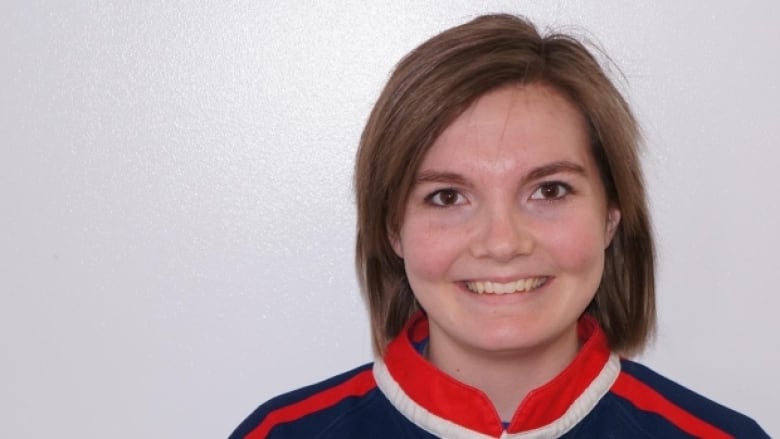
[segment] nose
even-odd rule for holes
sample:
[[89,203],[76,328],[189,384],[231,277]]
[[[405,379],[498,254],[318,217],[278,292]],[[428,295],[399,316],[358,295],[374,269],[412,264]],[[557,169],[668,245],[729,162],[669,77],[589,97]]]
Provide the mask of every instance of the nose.
[[518,256],[530,254],[533,250],[535,241],[533,233],[527,220],[523,219],[523,214],[515,209],[507,208],[492,208],[481,212],[475,220],[479,222],[475,228],[476,232],[472,244],[472,253],[475,258],[490,258],[500,262],[506,262]]

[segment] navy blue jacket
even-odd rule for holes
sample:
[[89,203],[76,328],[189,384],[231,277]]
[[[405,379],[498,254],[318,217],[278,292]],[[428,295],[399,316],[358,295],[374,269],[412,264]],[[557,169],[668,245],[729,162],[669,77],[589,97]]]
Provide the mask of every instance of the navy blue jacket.
[[528,394],[510,421],[503,422],[486,396],[481,392],[455,380],[437,369],[420,354],[419,345],[427,339],[427,319],[419,314],[407,326],[403,333],[389,345],[384,358],[314,385],[277,397],[262,405],[235,430],[229,439],[332,439],[355,438],[388,439],[413,438],[497,438],[510,439],[533,438],[727,438],[768,438],[755,421],[705,398],[665,378],[637,363],[619,357],[609,351],[604,334],[592,318],[582,318],[578,330],[584,344],[574,361],[552,381]]

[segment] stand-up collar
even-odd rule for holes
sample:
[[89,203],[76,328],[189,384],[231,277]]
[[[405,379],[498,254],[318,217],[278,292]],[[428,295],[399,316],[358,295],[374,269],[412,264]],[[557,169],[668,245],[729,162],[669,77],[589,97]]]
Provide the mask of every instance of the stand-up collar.
[[585,417],[612,385],[620,370],[619,358],[609,351],[605,335],[595,320],[587,315],[578,323],[578,334],[583,344],[575,359],[561,373],[546,384],[530,392],[519,406],[506,430],[489,398],[481,391],[458,381],[438,369],[418,352],[414,346],[428,338],[428,319],[420,312],[410,320],[399,337],[390,343],[382,360],[375,362],[374,373],[379,387],[397,409],[413,422],[437,436],[451,438],[502,438],[509,439],[555,437],[562,435]]

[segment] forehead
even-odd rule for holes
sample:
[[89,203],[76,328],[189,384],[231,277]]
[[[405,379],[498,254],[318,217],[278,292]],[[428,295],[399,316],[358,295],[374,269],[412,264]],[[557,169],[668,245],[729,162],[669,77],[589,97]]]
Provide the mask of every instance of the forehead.
[[480,167],[492,167],[496,171],[506,168],[529,166],[540,162],[556,160],[575,160],[585,165],[593,161],[590,152],[588,127],[579,109],[568,99],[554,88],[540,84],[505,86],[481,96],[449,125],[433,143],[424,157],[418,172],[441,166]]

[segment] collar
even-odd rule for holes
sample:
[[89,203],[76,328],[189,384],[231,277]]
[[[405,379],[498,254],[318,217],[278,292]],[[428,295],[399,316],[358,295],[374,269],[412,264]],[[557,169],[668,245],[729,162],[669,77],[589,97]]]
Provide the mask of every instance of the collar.
[[458,381],[442,372],[416,351],[414,344],[424,341],[428,336],[428,320],[424,314],[418,312],[406,325],[401,334],[388,345],[384,358],[375,362],[374,373],[378,387],[400,412],[420,427],[440,437],[455,438],[490,438],[519,439],[559,437],[582,420],[609,390],[620,371],[619,358],[610,352],[605,335],[594,318],[586,315],[578,322],[578,334],[583,344],[575,359],[560,374],[544,385],[531,391],[520,404],[506,430],[492,403],[483,392]]

